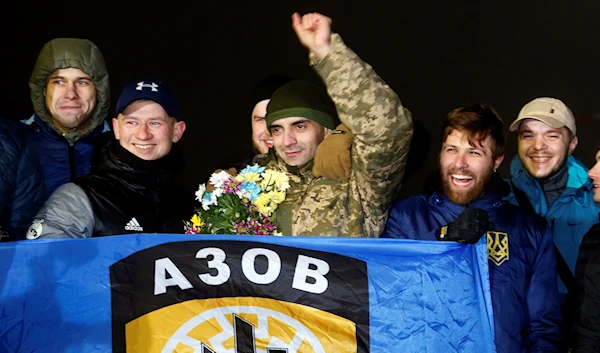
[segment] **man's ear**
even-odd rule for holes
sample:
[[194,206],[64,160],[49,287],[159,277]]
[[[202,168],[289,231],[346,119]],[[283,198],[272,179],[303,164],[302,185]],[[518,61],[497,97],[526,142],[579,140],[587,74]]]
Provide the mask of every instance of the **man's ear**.
[[571,141],[569,144],[568,150],[568,154],[571,155],[578,144],[578,139],[576,135]]
[[501,164],[505,157],[504,155],[497,156],[494,162],[494,170],[497,170]]
[[112,125],[114,134],[116,139],[118,140],[120,139],[119,128],[118,118],[112,118]]
[[183,121],[179,121],[174,124],[173,139],[173,143],[174,143],[178,142],[181,138],[183,134],[186,129],[186,123]]
[[323,127],[325,132],[324,134],[324,138],[328,137],[332,132],[332,129],[331,129],[324,127]]

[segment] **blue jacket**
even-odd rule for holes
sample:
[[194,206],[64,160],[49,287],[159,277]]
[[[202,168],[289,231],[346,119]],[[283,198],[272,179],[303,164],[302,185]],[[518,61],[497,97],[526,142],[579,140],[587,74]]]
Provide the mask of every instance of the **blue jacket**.
[[[550,234],[543,219],[501,200],[499,194],[491,193],[473,202],[470,206],[483,209],[488,212],[489,218],[495,225],[495,232],[499,232],[499,239],[508,238],[508,253],[494,259],[490,256],[489,264],[491,292],[494,318],[495,338],[498,353],[538,352],[557,352],[563,341],[561,330],[560,303],[557,290],[556,266]],[[427,240],[436,240],[441,228],[455,220],[465,208],[452,203],[442,194],[434,192],[430,196],[419,195],[397,201],[391,208],[385,230],[381,237]],[[492,245],[494,233],[488,232],[488,251]]]
[[[575,267],[582,238],[593,225],[599,222],[600,204],[593,202],[593,189],[592,182],[587,175],[588,169],[579,161],[570,155],[567,160],[568,179],[565,191],[548,207],[545,196],[541,187],[537,180],[530,176],[523,166],[518,156],[514,157],[511,163],[511,179],[513,184],[525,193],[536,213],[545,218],[553,228],[553,240],[572,273],[575,273]],[[518,204],[512,191],[506,199],[514,204]],[[562,294],[567,292],[566,287],[560,282],[559,290]]]
[[41,121],[37,115],[34,115],[29,119],[22,122],[29,127],[26,130],[26,142],[35,152],[41,164],[45,180],[45,184],[48,196],[52,194],[59,186],[64,184],[89,173],[91,167],[93,151],[96,145],[100,143],[104,132],[109,131],[108,123],[101,124],[97,127],[88,135],[78,140],[71,145],[68,141],[58,134],[47,124]]
[[22,126],[0,118],[0,232],[7,232],[11,240],[20,240],[25,239],[25,233],[37,212],[42,206],[46,196],[42,171],[36,158],[29,147],[24,141],[24,132]]

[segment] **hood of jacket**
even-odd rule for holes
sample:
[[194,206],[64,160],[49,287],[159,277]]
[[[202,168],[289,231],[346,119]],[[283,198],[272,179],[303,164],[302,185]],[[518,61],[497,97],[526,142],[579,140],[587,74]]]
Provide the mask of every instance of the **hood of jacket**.
[[[86,39],[70,38],[56,38],[45,44],[38,57],[29,82],[31,99],[35,113],[38,117],[71,144],[88,134],[104,122],[107,117],[110,106],[110,95],[109,78],[104,59],[98,47],[92,42]],[[66,68],[77,68],[90,76],[95,84],[97,93],[96,97],[97,101],[95,109],[88,121],[73,131],[66,132],[60,129],[54,122],[52,117],[45,104],[45,90],[49,75],[58,69]]]

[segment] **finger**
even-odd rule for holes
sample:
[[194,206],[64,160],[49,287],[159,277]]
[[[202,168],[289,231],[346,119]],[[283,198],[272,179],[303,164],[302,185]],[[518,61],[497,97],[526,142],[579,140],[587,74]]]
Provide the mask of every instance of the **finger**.
[[302,16],[302,20],[303,28],[305,29],[309,29],[312,23],[310,14],[304,14],[306,15]]
[[292,15],[292,25],[294,28],[302,24],[302,21],[300,15],[296,12],[295,11]]
[[330,18],[319,13],[311,13],[312,28],[313,30],[323,25],[330,27],[332,22]]
[[324,16],[318,13],[312,13],[312,25],[311,29],[315,30],[320,27],[323,22]]

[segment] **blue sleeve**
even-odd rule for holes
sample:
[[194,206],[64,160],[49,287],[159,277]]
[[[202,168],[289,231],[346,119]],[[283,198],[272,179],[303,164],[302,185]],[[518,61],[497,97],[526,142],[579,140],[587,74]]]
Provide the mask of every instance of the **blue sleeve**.
[[10,227],[12,228],[11,237],[14,240],[24,240],[26,231],[30,225],[36,213],[42,206],[46,198],[46,192],[44,178],[40,163],[37,158],[28,145],[23,144],[22,152],[17,166],[16,181],[16,186],[13,195],[13,200],[10,212]]
[[427,227],[425,221],[427,210],[425,205],[421,205],[417,202],[410,202],[409,199],[404,201],[397,201],[390,209],[384,231],[380,237],[385,238],[411,239],[420,240],[437,240],[437,236],[440,232],[440,228],[431,226]]
[[561,302],[558,291],[556,262],[554,253],[551,229],[543,222],[538,222],[540,231],[537,237],[541,237],[538,243],[537,255],[532,268],[527,295],[528,310],[530,319],[528,332],[524,332],[524,346],[529,347],[527,352],[558,352],[564,341],[561,329],[562,324],[561,313]]
[[390,209],[384,230],[380,237],[383,238],[394,238],[407,239],[406,232],[404,232],[399,221],[399,211],[398,207],[401,204],[396,204]]

